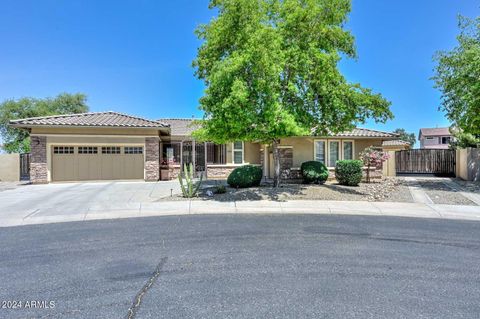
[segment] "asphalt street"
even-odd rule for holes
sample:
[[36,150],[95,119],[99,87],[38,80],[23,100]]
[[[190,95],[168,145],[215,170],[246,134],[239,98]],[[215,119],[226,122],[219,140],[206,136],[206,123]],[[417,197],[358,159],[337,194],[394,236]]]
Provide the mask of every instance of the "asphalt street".
[[300,318],[478,318],[480,313],[480,222],[392,217],[312,215],[240,215],[230,214],[157,217],[10,227],[0,229],[0,318]]

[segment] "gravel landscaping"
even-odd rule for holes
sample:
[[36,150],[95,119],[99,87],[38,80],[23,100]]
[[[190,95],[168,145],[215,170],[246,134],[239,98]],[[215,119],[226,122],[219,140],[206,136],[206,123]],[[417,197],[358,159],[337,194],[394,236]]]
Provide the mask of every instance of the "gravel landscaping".
[[[278,201],[293,200],[316,200],[359,201],[379,201],[402,202],[413,202],[408,187],[402,180],[394,178],[387,178],[377,182],[368,183],[362,183],[356,187],[346,186],[340,185],[335,182],[328,182],[322,185],[282,184],[277,190],[269,185],[242,189],[236,189],[226,186],[226,193],[222,194],[212,194],[215,190],[215,186],[208,186],[203,188],[196,200],[234,201],[251,200],[274,200]],[[179,195],[175,195],[172,197],[165,197],[160,200],[188,200]]]
[[430,198],[435,204],[461,205],[470,205],[475,206],[476,204],[461,194],[457,191],[451,188],[444,183],[440,180],[419,180],[418,182],[422,188]]
[[459,179],[453,179],[454,182],[461,187],[463,191],[475,193],[480,194],[480,182],[476,182],[466,181]]

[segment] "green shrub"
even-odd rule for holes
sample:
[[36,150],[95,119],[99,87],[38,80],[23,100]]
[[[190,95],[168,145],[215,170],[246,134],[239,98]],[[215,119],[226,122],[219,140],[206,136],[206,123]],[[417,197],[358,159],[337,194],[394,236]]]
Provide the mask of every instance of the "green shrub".
[[335,176],[337,180],[341,185],[354,186],[358,186],[362,179],[363,175],[363,162],[359,160],[341,160],[337,161],[335,169]]
[[327,167],[323,163],[316,161],[308,161],[301,164],[301,171],[303,179],[305,183],[318,183],[322,184],[328,179],[329,173]]
[[256,186],[259,186],[262,178],[262,170],[260,167],[252,165],[247,165],[236,168],[230,174],[227,179],[227,183],[232,187],[237,188],[244,188]]
[[218,194],[223,194],[227,192],[225,185],[221,184],[215,187],[215,193]]

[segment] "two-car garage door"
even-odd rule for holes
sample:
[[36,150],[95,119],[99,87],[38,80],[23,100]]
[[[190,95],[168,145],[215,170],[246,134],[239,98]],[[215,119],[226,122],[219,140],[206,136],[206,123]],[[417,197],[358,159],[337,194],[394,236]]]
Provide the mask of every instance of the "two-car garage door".
[[52,181],[76,181],[99,180],[116,180],[139,179],[144,179],[144,162],[143,147],[139,146],[72,146],[52,146]]

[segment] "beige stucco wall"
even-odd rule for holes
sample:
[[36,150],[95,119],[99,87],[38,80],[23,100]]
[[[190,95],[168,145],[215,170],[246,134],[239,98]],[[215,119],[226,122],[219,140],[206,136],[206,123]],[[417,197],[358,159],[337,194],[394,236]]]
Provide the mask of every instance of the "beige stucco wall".
[[5,182],[14,182],[20,180],[20,154],[0,154],[0,181]]
[[473,148],[468,148],[466,149],[458,149],[456,152],[456,176],[464,180],[471,181],[480,181],[480,150]]
[[395,154],[395,151],[385,151],[388,153],[389,157],[389,159],[383,163],[383,175],[391,177],[396,176]]
[[253,164],[260,164],[260,144],[256,143],[245,142],[244,145],[244,160],[246,163]]
[[456,152],[456,176],[464,180],[468,180],[468,172],[467,165],[468,162],[467,157],[468,153],[467,149],[458,149]]
[[354,141],[354,159],[359,159],[359,153],[363,151],[366,148],[372,146],[381,147],[382,143],[382,139],[363,139],[341,138],[301,137],[294,137],[290,138],[284,138],[280,140],[280,146],[293,146],[293,168],[299,168],[303,162],[310,161],[314,159],[314,140],[326,140],[327,142],[331,140],[340,141]]

